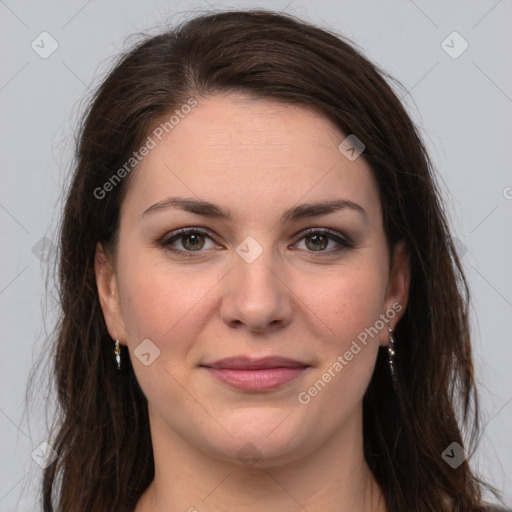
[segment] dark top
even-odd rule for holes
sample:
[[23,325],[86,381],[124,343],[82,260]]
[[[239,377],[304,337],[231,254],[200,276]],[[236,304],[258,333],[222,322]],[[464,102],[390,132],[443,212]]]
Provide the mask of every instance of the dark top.
[[[486,512],[512,512],[512,509],[510,508],[504,508],[500,506],[489,505],[489,507]],[[135,505],[133,508],[126,512],[134,512],[135,510]]]

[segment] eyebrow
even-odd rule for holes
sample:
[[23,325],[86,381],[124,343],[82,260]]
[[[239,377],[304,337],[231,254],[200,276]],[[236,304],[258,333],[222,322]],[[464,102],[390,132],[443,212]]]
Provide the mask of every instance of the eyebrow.
[[[280,218],[280,223],[291,222],[296,222],[303,219],[327,215],[331,213],[346,209],[350,209],[359,212],[367,224],[368,220],[368,215],[365,209],[355,202],[345,199],[329,200],[302,204],[291,208],[285,211]],[[169,197],[151,206],[142,213],[141,217],[171,208],[181,209],[188,212],[206,217],[229,221],[233,221],[233,215],[229,209],[225,209],[207,201],[190,198]]]

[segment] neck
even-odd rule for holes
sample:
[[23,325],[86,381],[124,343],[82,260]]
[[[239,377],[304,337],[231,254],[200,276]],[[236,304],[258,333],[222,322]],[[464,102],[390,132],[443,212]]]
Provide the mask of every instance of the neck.
[[364,458],[363,451],[361,415],[359,415],[322,446],[308,455],[292,462],[281,464],[261,460],[251,468],[240,463],[211,457],[191,446],[165,429],[165,425],[154,418],[151,423],[155,460],[155,478],[138,502],[135,512],[206,512],[215,511],[260,512],[264,510],[277,510],[318,512],[339,511],[364,512],[386,512],[383,495]]

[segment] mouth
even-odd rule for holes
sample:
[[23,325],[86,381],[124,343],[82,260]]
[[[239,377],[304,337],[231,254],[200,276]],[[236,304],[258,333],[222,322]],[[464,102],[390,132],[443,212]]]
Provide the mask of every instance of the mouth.
[[200,366],[207,370],[212,377],[231,387],[239,389],[246,392],[259,392],[275,390],[304,374],[309,367],[311,366],[288,358],[278,357],[273,357],[255,359],[244,357],[235,357],[222,359],[214,362],[205,364]]

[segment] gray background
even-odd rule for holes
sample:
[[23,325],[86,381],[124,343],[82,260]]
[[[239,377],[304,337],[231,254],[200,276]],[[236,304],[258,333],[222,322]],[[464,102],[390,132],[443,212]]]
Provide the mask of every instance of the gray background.
[[[418,123],[438,172],[452,227],[459,244],[472,295],[472,325],[476,371],[481,394],[484,429],[482,441],[472,461],[481,475],[506,493],[505,503],[512,506],[512,370],[512,347],[509,321],[512,316],[512,230],[512,174],[509,162],[512,136],[511,0],[459,1],[450,2],[398,0],[385,2],[346,0],[250,2],[236,3],[144,0],[116,1],[30,1],[0,0],[0,99],[2,134],[0,141],[0,224],[3,246],[0,273],[0,309],[2,332],[0,367],[0,512],[40,510],[33,502],[41,470],[30,454],[46,439],[44,402],[39,397],[24,415],[26,381],[35,357],[47,350],[46,343],[56,305],[44,293],[61,202],[61,191],[70,167],[76,119],[91,88],[96,86],[118,52],[131,42],[125,36],[182,19],[196,12],[235,8],[260,7],[286,11],[342,33],[362,47],[367,56],[397,78],[410,92],[403,98],[412,117]],[[58,49],[44,60],[30,45],[45,30],[57,41]],[[453,59],[441,45],[454,30],[470,45],[464,53]],[[451,36],[444,47],[453,53],[462,50],[461,41]],[[48,248],[47,257],[39,251]]]

